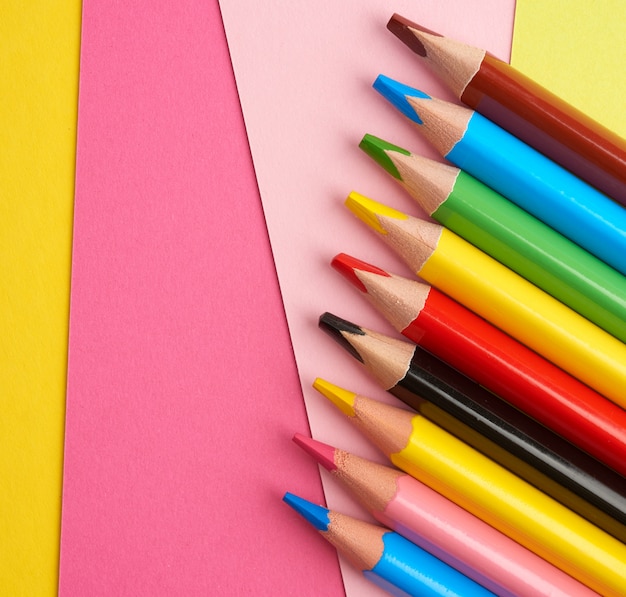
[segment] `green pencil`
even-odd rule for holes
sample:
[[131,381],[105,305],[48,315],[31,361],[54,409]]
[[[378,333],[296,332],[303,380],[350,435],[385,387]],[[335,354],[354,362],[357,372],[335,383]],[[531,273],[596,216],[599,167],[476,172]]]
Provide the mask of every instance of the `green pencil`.
[[419,156],[371,135],[365,135],[359,146],[401,184],[427,214],[446,227],[620,340],[626,343],[626,277],[586,251],[467,173],[455,167]]

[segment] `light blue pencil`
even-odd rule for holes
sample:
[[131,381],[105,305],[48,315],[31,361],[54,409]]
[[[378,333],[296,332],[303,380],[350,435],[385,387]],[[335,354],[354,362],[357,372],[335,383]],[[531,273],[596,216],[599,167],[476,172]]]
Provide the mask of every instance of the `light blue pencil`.
[[494,594],[458,571],[395,532],[327,509],[290,493],[286,493],[283,500],[307,520],[343,555],[362,571],[365,577],[372,582],[396,596],[437,597],[486,597]]
[[380,75],[374,83],[374,88],[415,124],[443,156],[458,167],[464,170],[620,272],[626,275],[626,210],[599,191],[480,114],[468,108],[433,98],[419,90]]

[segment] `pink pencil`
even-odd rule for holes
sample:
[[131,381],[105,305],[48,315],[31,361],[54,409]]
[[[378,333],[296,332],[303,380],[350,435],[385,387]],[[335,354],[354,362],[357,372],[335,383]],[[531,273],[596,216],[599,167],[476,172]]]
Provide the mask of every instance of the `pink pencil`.
[[501,597],[597,597],[596,593],[417,480],[397,470],[375,463],[296,433],[293,440],[353,492],[359,500],[377,520]]

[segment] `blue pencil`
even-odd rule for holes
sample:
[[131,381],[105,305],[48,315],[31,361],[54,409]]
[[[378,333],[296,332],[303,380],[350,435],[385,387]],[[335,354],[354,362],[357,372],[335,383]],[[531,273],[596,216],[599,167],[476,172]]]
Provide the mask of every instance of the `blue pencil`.
[[465,107],[435,99],[416,89],[380,75],[374,83],[374,88],[407,117],[418,125],[424,135],[447,160],[464,170],[620,272],[626,275],[626,210],[608,197],[480,114]]
[[283,500],[314,526],[343,555],[362,571],[366,578],[393,595],[406,597],[407,595],[425,597],[476,597],[493,596],[494,594],[429,553],[409,541],[394,531],[346,516],[310,502],[291,493],[286,493]]

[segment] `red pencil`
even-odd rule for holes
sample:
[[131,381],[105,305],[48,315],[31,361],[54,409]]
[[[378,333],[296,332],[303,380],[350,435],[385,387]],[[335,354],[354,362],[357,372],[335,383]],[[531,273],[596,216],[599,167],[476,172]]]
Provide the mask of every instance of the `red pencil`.
[[363,292],[370,301],[390,322],[403,335],[526,413],[621,474],[626,476],[626,411],[622,409],[556,366],[436,289],[425,284],[390,274],[374,266],[344,254],[338,254],[331,264],[356,287]]
[[490,55],[485,51],[442,36],[394,13],[388,24],[388,29],[432,68],[463,103],[474,109],[620,203],[626,206],[626,141],[535,82],[505,62]]

